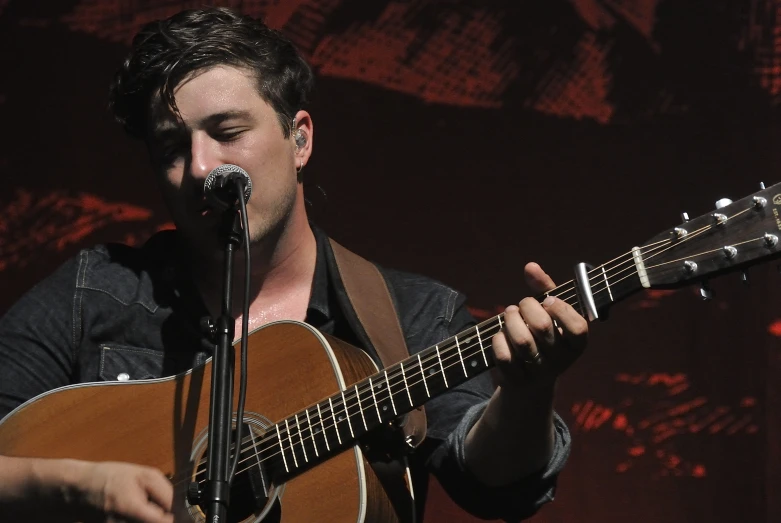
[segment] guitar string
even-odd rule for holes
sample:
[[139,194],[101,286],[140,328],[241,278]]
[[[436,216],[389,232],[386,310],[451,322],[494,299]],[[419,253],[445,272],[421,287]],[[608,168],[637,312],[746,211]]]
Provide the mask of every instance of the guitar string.
[[[284,443],[276,444],[269,450],[276,451],[264,457],[263,449],[258,450],[259,444],[277,439],[276,437],[272,436],[241,448],[242,455],[246,451],[255,450],[256,452],[240,459],[239,463],[243,463],[261,455],[262,459],[258,460],[258,464],[265,462],[277,456],[286,451],[291,453],[295,452],[295,440],[291,446],[286,446]],[[332,416],[337,416],[345,413],[349,418],[357,417],[359,414],[370,411],[375,408],[374,406],[357,409],[358,403],[353,403],[354,412],[349,413],[350,407],[348,399],[348,404],[344,410],[336,410],[332,415],[326,415],[327,410],[323,410],[323,416],[317,418],[318,422],[312,422],[309,427],[318,424],[320,419],[329,418],[321,432],[316,432],[315,435],[323,434],[326,439],[325,431],[329,429],[339,430],[337,423],[345,424],[346,418],[338,421],[335,423],[331,423]],[[461,351],[477,348],[477,350],[466,356],[467,359],[485,352],[491,347],[491,341],[483,342],[483,348],[481,349],[479,343],[470,345]],[[303,441],[308,441],[314,438],[306,435],[301,436],[303,431],[307,430],[308,427],[301,428],[300,423],[298,426],[299,445],[303,445]],[[200,466],[205,465],[205,460],[201,460],[198,464],[196,471],[195,477],[200,476],[207,471]],[[404,392],[404,388],[396,391],[392,391],[376,403],[380,403],[390,398],[391,395],[397,395]],[[460,365],[460,360],[444,365],[444,371],[446,371]],[[257,463],[253,463],[248,467],[237,471],[237,474],[252,469]],[[413,376],[423,376],[423,372],[416,372],[407,376],[408,380]],[[407,386],[410,387],[423,383],[422,378]],[[423,370],[439,367],[438,359],[433,365]],[[389,390],[395,383],[390,383],[382,390]],[[449,359],[457,359],[458,355],[452,354]],[[182,480],[173,484],[176,485],[182,483]],[[295,433],[288,432],[292,438]],[[350,399],[356,398],[358,396],[351,396]],[[199,480],[198,482],[202,483],[206,480]],[[496,316],[491,319],[496,319],[500,316]],[[400,373],[393,376],[398,377]],[[283,441],[286,438],[282,436]]]
[[[696,231],[689,234],[680,241],[674,243],[666,248],[659,251],[647,258],[649,260],[666,251],[677,247],[686,241],[689,241],[699,235],[713,228],[719,227],[719,224],[711,224]],[[689,258],[694,258],[721,250],[721,248],[708,251],[699,252],[686,257],[668,261],[661,264],[647,266],[646,271],[655,268],[661,267],[668,264],[680,262]],[[764,240],[764,236],[737,243],[733,245],[740,245],[760,240]],[[727,218],[727,221],[743,214],[751,209],[750,207],[739,212],[732,216]],[[633,276],[638,273],[635,272],[613,282],[614,285],[628,278]],[[601,289],[594,293],[595,295],[605,289]]]
[[[641,251],[640,253],[644,260],[652,258],[670,249],[675,248],[695,238],[711,229],[714,225],[709,225],[703,227],[688,234],[676,242],[668,239],[656,242],[654,249],[650,251]],[[620,263],[616,267],[612,267],[606,271],[606,280],[617,277],[619,275],[636,267],[633,252],[629,252],[614,259],[618,259],[625,256],[629,257],[625,261]],[[597,274],[594,278],[590,278],[589,282],[595,279],[599,278],[600,281],[592,287],[592,294],[595,295],[606,289],[609,285],[608,281],[602,281],[601,275]],[[629,265],[618,272],[609,273],[622,265]],[[604,267],[606,263],[592,270],[591,272],[597,271]],[[613,282],[613,285],[626,279],[622,278]],[[633,276],[639,272],[632,272],[627,277]],[[567,299],[572,298],[577,296],[577,294],[567,297]],[[664,242],[667,245],[657,245]],[[652,253],[648,257],[648,252]],[[603,288],[598,286],[603,284]],[[646,249],[645,246],[640,249]]]
[[[602,282],[604,275],[600,272],[604,268],[615,261],[626,257],[625,260],[606,270],[606,273],[613,271],[624,265],[628,265],[629,266],[618,273],[634,268],[634,257],[632,251],[622,254],[611,260],[599,266],[595,267],[586,274],[590,276],[587,281],[590,283],[595,280]],[[642,253],[644,255],[654,249],[664,247],[664,245],[660,246],[659,244],[667,244],[672,240],[666,239],[641,247],[649,250]],[[577,289],[574,285],[573,288],[566,292],[577,291]],[[575,295],[560,299],[564,300],[576,297]],[[562,286],[575,281],[571,280],[563,285]],[[614,275],[608,274],[608,279]]]
[[[292,428],[298,431],[299,445],[304,445],[304,440],[308,441],[313,439],[313,435],[304,435],[302,438],[302,432],[328,417],[327,423],[318,434],[324,433],[327,429],[339,430],[337,424],[345,422],[347,418],[331,422],[334,417],[344,415],[348,418],[356,417],[360,414],[367,412],[376,407],[373,405],[365,408],[360,405],[360,394],[366,394],[369,389],[365,386],[358,386],[358,394],[353,394],[351,389],[346,389],[351,392],[345,395],[345,401],[338,403],[331,413],[331,407],[326,407],[314,418],[318,421],[312,422],[308,422],[308,427],[302,427],[302,423],[292,422]],[[459,348],[453,341],[456,337],[442,342],[441,352],[445,353],[444,361],[448,361],[448,363],[444,368],[449,369],[460,364],[464,352],[468,353],[466,359],[483,352],[493,344],[487,340],[481,348],[480,343],[483,337],[487,337],[494,334],[499,331],[500,319],[504,314],[502,314],[492,319],[487,320],[477,325],[484,328],[484,333],[478,336],[476,329],[472,335],[472,330],[466,331],[471,335],[462,335],[461,338],[478,338],[478,342],[467,346],[462,349],[462,355],[457,354],[452,350]],[[402,393],[412,386],[420,384],[424,380],[416,378],[424,376],[426,371],[431,369],[435,369],[439,364],[438,358],[432,354],[424,360],[427,364],[432,364],[422,368],[419,372],[416,368],[408,374],[408,379],[418,379],[411,384],[407,383],[406,388],[401,380],[393,378],[399,378],[402,372],[392,371],[387,381],[387,385],[384,389],[380,391],[381,396],[379,401],[375,400],[375,404],[388,399],[392,396]],[[292,439],[294,433],[286,427],[285,429],[281,429],[280,433],[284,432],[283,440],[285,435],[293,443],[289,446],[281,442],[275,445],[279,450],[262,459],[261,462],[265,461],[285,452],[295,452],[295,447],[296,443]],[[254,447],[256,451],[258,446],[280,438],[280,435],[275,439],[273,435],[252,443],[247,447],[242,446],[240,452],[244,453],[246,450],[250,450]],[[199,470],[201,466],[206,463],[203,459],[198,465],[196,472],[196,477],[203,474],[206,470]],[[241,460],[240,464],[263,453],[262,451],[251,455]],[[400,390],[393,390],[396,384],[402,385]],[[631,256],[631,252],[613,259],[615,260],[619,259],[623,256]],[[563,285],[551,290],[548,294],[565,286]],[[470,353],[471,349],[477,348],[480,347],[477,351]],[[309,410],[314,405],[309,405],[304,411]],[[355,412],[351,414],[350,412],[351,406]],[[563,300],[568,302],[573,297]],[[491,324],[486,332],[485,327]],[[569,305],[575,305],[578,302],[574,302]],[[351,399],[356,401],[351,404]],[[568,289],[564,291],[567,292],[572,289]],[[249,469],[242,469],[242,472]],[[661,241],[657,243],[665,243]],[[448,360],[456,360],[451,362]]]
[[[600,269],[624,257],[629,256],[628,259],[618,264],[617,266],[610,269],[610,271],[624,264],[633,262],[632,253],[631,251],[620,255],[587,272],[587,275],[595,274],[587,280],[590,282],[597,278],[601,278],[602,274],[599,273]],[[550,291],[547,292],[546,295],[558,290],[574,282],[574,280],[570,280],[559,285]],[[645,249],[654,247],[661,243],[666,243],[671,241],[666,239],[664,240],[660,240],[654,243],[649,244],[643,247]],[[563,292],[568,292],[577,289],[573,284],[573,287]],[[569,297],[565,299],[572,298]],[[555,296],[559,297],[560,295]]]
[[[724,225],[730,220],[738,217],[752,209],[749,207],[727,218],[724,222],[715,224],[709,224],[704,226],[689,233],[677,241],[669,240],[662,240],[656,243],[668,242],[667,247],[663,246],[654,252],[652,256],[647,256],[647,252],[644,251],[640,253],[643,257],[645,261],[665,252],[669,250],[677,247],[692,240],[703,233]],[[635,260],[631,251],[614,259],[618,259],[624,256],[630,256],[632,257],[621,264],[629,263],[630,265],[621,271],[614,273],[606,277],[607,280],[633,268],[632,262]],[[609,282],[605,281],[600,281],[592,290],[594,296],[609,286]],[[614,285],[636,274],[635,272],[613,282]],[[692,255],[692,257],[700,256],[715,251],[709,251]],[[607,264],[603,264],[602,266],[595,268],[593,272],[599,270]],[[672,263],[683,260],[684,258],[667,262]],[[656,264],[656,266],[646,267],[647,271],[649,268],[661,266]],[[605,287],[599,288],[598,284],[603,284]],[[595,278],[599,278],[599,273]],[[589,281],[593,280],[594,278],[590,278]],[[646,247],[640,248],[645,249]],[[614,268],[608,269],[613,270]]]
[[[259,464],[269,460],[286,451],[291,453],[295,453],[295,441],[289,447],[282,443],[277,447],[281,450],[264,457],[257,462]],[[486,348],[492,346],[489,341],[483,346],[476,344],[468,345],[462,352],[479,347],[481,347],[476,351],[472,352],[467,355],[467,359],[468,359],[480,353],[484,353]],[[244,463],[249,459],[255,458],[263,455],[263,450],[258,451],[257,445],[250,445],[252,446],[242,448],[241,451],[256,449],[256,453],[249,456],[241,460],[240,463]],[[312,436],[302,436],[302,430],[306,430],[306,428],[302,429],[301,424],[295,425],[294,423],[294,427],[297,427],[300,444],[303,448],[304,440],[314,439]],[[350,405],[348,400],[344,404],[346,409],[338,411],[339,414],[344,413],[348,417],[355,417],[359,414],[354,413],[350,415],[349,411]],[[390,390],[388,397],[398,394],[404,390],[392,392],[393,384],[389,378],[386,390]],[[324,430],[331,429],[338,431],[339,429],[336,423],[344,423],[345,419],[339,420],[333,424],[328,424]],[[358,413],[362,413],[371,409],[371,407],[363,408],[357,403],[356,404]],[[460,357],[459,360],[449,364],[444,369],[450,369],[460,364]],[[199,470],[202,463],[199,463],[199,467],[196,470],[195,478],[205,472],[205,470]],[[763,237],[759,237],[752,240],[748,240],[735,245],[739,245],[763,239]],[[254,464],[248,468],[242,469],[236,473],[244,472],[251,469],[256,464]],[[710,251],[705,251],[702,253],[696,254],[695,256],[717,251],[718,249]],[[292,440],[293,432],[287,431],[288,437]],[[486,322],[497,321],[501,314],[493,319]],[[422,375],[423,372],[410,374],[410,376]],[[417,385],[423,381],[419,381],[413,382],[413,385]],[[673,262],[666,262],[657,266],[666,265]],[[453,354],[451,359],[455,359],[457,355]],[[270,438],[259,442],[268,441],[274,438]],[[356,398],[358,396],[352,396],[350,399]],[[336,410],[332,415],[332,416],[337,414]],[[448,348],[452,350],[453,346],[452,345]],[[204,480],[200,480],[199,483],[203,483]],[[311,445],[316,445],[313,441]],[[436,363],[434,366],[428,368],[436,367]],[[397,373],[394,377],[398,377]],[[322,416],[321,420],[326,416]],[[182,483],[180,482],[174,483],[176,484]]]
[[[350,390],[350,395],[346,397],[344,401],[338,404],[337,403],[338,407],[345,407],[340,410],[334,409],[334,413],[331,413],[329,417],[331,417],[343,414],[348,417],[357,416],[357,414],[350,414],[349,411],[351,406],[350,401],[351,400],[357,399],[358,403],[360,402],[361,387],[358,387],[358,393],[353,396],[351,388]],[[393,378],[398,378],[400,374],[398,373],[392,373],[387,381],[387,385],[386,390],[390,390],[387,394],[387,398],[400,393],[409,388],[409,384],[405,387],[403,383],[402,384],[400,380],[396,379],[396,383],[393,382]],[[445,360],[458,358],[458,360],[451,364],[448,364],[447,368],[450,368],[454,366],[459,364],[462,357],[458,355],[453,353],[452,349],[457,346],[453,345],[452,340],[448,346],[448,340],[442,343],[444,344],[442,351],[447,352]],[[424,374],[426,370],[432,369],[436,367],[437,364],[436,359],[433,355],[427,358],[426,363],[434,363],[426,368],[421,369],[421,371],[416,370],[410,373],[410,377],[413,378]],[[294,448],[295,443],[293,442],[291,446],[286,448],[284,444],[281,445],[280,450],[277,454],[285,451],[294,452],[295,446]],[[301,424],[296,424],[296,422],[293,422],[293,427],[297,429],[299,434],[299,440],[303,446],[303,441],[300,435],[302,430]],[[268,438],[262,439],[258,442],[250,442],[254,445],[266,443],[274,439],[272,436]],[[325,429],[335,428],[333,429],[337,431],[336,424],[340,422],[344,423],[344,420],[339,420],[331,424],[329,419],[329,425]],[[326,407],[325,410],[325,414],[319,415],[315,419],[325,418],[329,414],[330,408]],[[360,414],[367,411],[371,409],[371,406],[366,408],[359,408],[358,410]],[[397,383],[402,386],[401,391],[394,391],[394,385]],[[288,438],[292,438],[292,431],[284,430],[285,434]],[[465,350],[468,350],[477,346],[478,345],[472,344],[474,345],[467,345]],[[632,254],[627,252],[627,254],[615,258],[614,261],[624,256],[628,256]],[[422,382],[421,381],[420,380],[413,382],[413,386]],[[239,452],[244,452],[245,448],[243,446]],[[205,463],[205,459],[204,461],[200,462],[198,466],[199,466]],[[203,471],[196,473],[196,476],[202,474]],[[472,337],[477,337],[476,330]],[[362,393],[366,393],[367,389],[365,387]],[[311,439],[311,436],[306,436],[307,440]],[[381,400],[385,400],[386,398],[381,396]],[[246,441],[250,441],[249,440],[243,440],[242,444]],[[472,356],[473,355],[468,355],[467,359]],[[247,459],[250,459],[255,456],[251,456]],[[595,293],[603,292],[601,290]],[[565,298],[565,302],[569,299]],[[269,458],[274,456],[275,455],[269,456]],[[656,242],[659,243],[664,243],[662,242]],[[310,423],[311,428],[312,423]],[[241,461],[246,461],[246,459]],[[485,325],[482,326],[485,328]],[[351,405],[354,407],[355,405]]]
[[[374,404],[370,407],[363,407],[359,410],[357,409],[352,413],[349,412],[351,406],[356,407],[358,402],[350,404],[350,400],[355,399],[371,390],[367,387],[359,387],[359,394],[357,395],[346,395],[346,408],[343,410],[338,410],[341,404],[336,405],[333,413],[330,413],[330,407],[326,407],[322,409],[322,415],[317,415],[312,418],[318,420],[308,423],[310,427],[319,424],[321,419],[324,420],[328,419],[322,431],[315,434],[322,434],[326,430],[331,429],[338,430],[335,423],[331,423],[332,417],[347,413],[351,417],[357,416],[358,414],[368,412],[375,408]],[[387,386],[382,389],[377,396],[379,399],[375,402],[378,404],[390,398],[391,395],[395,395],[404,392],[404,388],[397,390],[393,390],[393,386],[402,383],[402,381],[393,379],[401,376],[400,372],[396,373],[389,373],[389,378],[387,381]],[[439,367],[439,360],[434,356],[420,360],[426,363],[432,363],[432,365],[424,367],[419,371],[414,371],[407,375],[407,379],[422,377],[426,370],[434,369]],[[249,439],[242,439],[242,444],[247,442],[251,443],[247,447],[242,446],[240,452],[244,452],[265,443],[278,439],[273,435],[254,442]],[[457,346],[453,344],[448,347],[441,347],[441,353],[450,350],[447,354],[443,354],[443,363],[450,360],[458,359],[458,355],[451,350]],[[496,322],[496,324],[488,328],[487,331],[494,331],[491,335],[500,331],[497,328],[499,325],[497,320],[500,316],[495,316],[482,323],[489,323]],[[198,471],[195,476],[200,475],[206,471],[200,468],[206,463],[206,459],[201,459],[197,465]],[[280,451],[266,457],[271,458],[283,451],[290,451],[292,447],[283,445]],[[450,369],[455,366],[460,364],[460,360],[448,364],[444,366],[445,370]],[[411,383],[407,383],[409,388],[424,382],[420,379]],[[289,432],[287,430],[280,427],[280,432],[283,440]],[[240,461],[240,463],[257,456],[263,452],[249,456]],[[469,345],[464,349],[471,349],[479,346],[479,342],[476,344]],[[298,432],[300,435],[302,430],[300,424],[296,425],[294,421],[293,427],[298,427]],[[483,341],[484,345],[487,349],[491,346],[489,341]],[[313,404],[306,408],[300,410],[305,411],[310,409],[318,404]],[[305,436],[306,441],[312,438],[310,436]],[[347,420],[341,420],[336,423],[343,423]],[[477,354],[478,352],[466,357],[468,358]],[[400,364],[394,364],[394,368]],[[248,470],[244,468],[241,472]],[[445,340],[443,344],[448,341],[450,340]],[[290,432],[291,437],[294,434]],[[384,391],[391,391],[387,393]]]
[[[350,394],[341,404],[337,404],[339,408],[344,407],[342,410],[332,409],[335,411],[331,414],[332,418],[334,416],[343,414],[348,417],[357,416],[357,414],[350,414],[349,410],[351,406],[350,400],[357,399],[357,404],[352,406],[358,406],[357,412],[361,414],[371,409],[371,407],[363,408],[360,405],[360,386],[357,395]],[[459,364],[463,358],[463,355],[455,355],[452,350],[455,347],[449,339],[442,343],[445,345],[442,350],[447,352],[445,360],[459,358],[455,363],[448,364],[447,368],[450,368]],[[397,379],[395,384],[392,378],[388,378],[386,390],[389,390],[388,394],[388,398],[401,392],[410,387],[408,383],[406,386]],[[269,456],[269,458],[284,451],[295,452],[295,444],[292,440],[292,432],[285,429],[285,433],[292,442],[290,447],[285,447],[285,445],[281,443],[280,451],[273,455]],[[424,374],[426,370],[436,368],[436,361],[434,364],[428,367],[422,368],[420,372],[416,371],[409,374],[411,378]],[[300,444],[303,445],[303,439],[301,435],[303,429],[300,423],[294,422],[292,426],[298,430]],[[337,423],[343,423],[345,420],[336,420],[332,426],[329,419],[329,424],[325,429],[334,428],[334,430],[338,430]],[[675,260],[648,267],[650,269],[677,262],[681,260]],[[396,382],[403,387],[400,391],[394,391],[393,389]],[[755,241],[763,238],[758,238],[751,240],[746,240],[735,245],[739,245]],[[716,248],[715,250],[707,251],[693,255],[698,256],[718,251]],[[478,346],[475,344],[467,345],[464,350],[468,350]],[[260,444],[267,442],[273,439],[273,437],[260,440]],[[427,359],[427,363],[429,363],[435,359],[433,355]],[[475,333],[471,335],[471,338],[477,337],[480,338],[475,330]],[[392,374],[393,378],[398,378],[400,373]],[[413,386],[422,382],[419,379],[418,381],[413,382]],[[326,414],[331,410],[327,407],[325,410]],[[306,436],[307,441],[313,437],[311,436]],[[473,356],[475,354],[469,354],[467,359]],[[491,320],[482,323],[484,323],[483,327],[485,327],[485,323],[489,323]],[[319,419],[326,417],[323,414]],[[240,452],[242,452],[246,449],[242,448]],[[196,476],[200,474],[200,472],[196,472]],[[382,401],[387,398],[382,397]],[[647,258],[650,259],[656,255]],[[364,393],[367,391],[364,387]],[[455,348],[459,348],[456,344]],[[250,456],[250,459],[255,456]],[[455,340],[456,336],[452,338]],[[351,392],[353,390],[347,389]],[[464,337],[470,338],[465,335]],[[597,291],[598,293],[603,291]],[[491,327],[495,329],[495,326]],[[675,245],[681,244],[679,243]],[[619,257],[615,259],[621,258]]]
[[[347,417],[353,416],[357,416],[357,414],[350,414],[349,411],[351,405],[349,400],[356,399],[357,397],[358,401],[359,411],[361,414],[366,411],[370,410],[370,407],[364,408],[360,408],[360,386],[359,389],[358,394],[354,395],[350,394],[349,399],[345,398],[345,401],[338,406],[344,406],[343,410],[336,411],[336,408],[330,416],[335,416],[336,414],[340,414],[344,413]],[[388,394],[388,398],[396,394],[399,394],[399,391],[393,391],[394,384],[390,378],[387,381],[389,385],[385,388],[389,390]],[[712,224],[708,226],[704,227],[698,231],[691,233],[681,240],[687,240],[694,237],[697,234],[702,231],[707,230],[714,227]],[[293,446],[289,447],[285,447],[283,443],[280,451],[273,455],[269,456],[270,458],[277,454],[286,450],[290,452],[295,452],[295,447]],[[454,366],[459,364],[462,357],[455,354],[451,354],[452,355],[448,356],[454,359],[458,357],[460,360],[452,364],[448,364],[447,368],[450,368]],[[435,364],[431,366],[426,369],[422,369],[421,372],[414,372],[410,374],[410,377],[414,377],[418,375],[422,375],[425,370],[433,368],[436,366],[436,362]],[[297,427],[299,434],[299,439],[303,446],[303,438],[301,438],[301,432],[302,428],[301,428],[300,424],[296,425],[295,421],[292,426]],[[675,260],[661,264],[647,267],[649,268],[646,269],[650,269],[662,266],[670,263],[674,263],[681,260]],[[329,424],[327,428],[334,428],[334,430],[338,430],[336,423],[342,422],[345,420],[340,420],[331,425]],[[700,256],[700,255],[718,251],[720,249],[716,249],[711,251],[706,251],[706,252],[693,255],[691,256]],[[443,350],[446,351],[450,350],[451,353],[454,346],[455,345],[451,345],[447,347],[443,347]],[[620,257],[631,255],[631,253],[628,253],[617,257],[613,259],[616,260],[622,258]],[[749,240],[735,244],[739,245],[753,241],[756,241],[756,239],[753,240]],[[466,350],[476,347],[475,344],[466,346]],[[260,440],[260,444],[271,440],[274,438],[269,438],[264,440]],[[558,289],[562,287],[567,284],[564,284],[554,289],[547,294],[549,294]],[[604,266],[603,265],[589,272],[596,272]],[[398,380],[395,381],[403,386],[402,387],[401,392],[405,391],[404,390],[404,385]],[[748,211],[750,209],[747,209],[733,216],[733,218],[738,215]],[[681,244],[681,242],[676,242],[676,243],[668,248],[668,249]],[[663,240],[656,243],[662,243],[669,242],[669,240]],[[286,431],[286,435],[290,438],[292,434]],[[436,358],[432,355],[428,360],[433,360]],[[422,381],[417,381],[412,384],[414,385],[418,384]],[[398,378],[400,374],[396,374],[392,377]],[[595,294],[601,292],[606,289],[601,289],[603,290],[598,290]],[[618,273],[619,274],[626,271],[626,268]],[[598,274],[596,277],[601,277],[605,275]],[[653,257],[659,253],[655,253],[653,256],[649,257],[649,259]],[[310,436],[306,436],[307,440],[312,438]],[[570,297],[563,299],[566,301],[572,297]],[[474,354],[467,356],[467,358],[472,357]],[[626,277],[628,277],[637,273],[633,273]],[[242,452],[246,449],[242,448],[240,452]],[[197,472],[196,476],[200,474],[202,472]],[[476,331],[473,337],[477,336]],[[407,384],[406,388],[409,388],[409,384]],[[203,462],[198,464],[199,466],[204,463]],[[566,283],[570,283],[574,280],[569,280],[571,281]],[[615,273],[614,275],[611,277],[615,277]],[[488,323],[487,321],[482,323]],[[326,409],[327,413],[329,409]],[[253,456],[250,456],[250,460]],[[662,250],[658,252],[663,252]],[[366,389],[363,390],[366,392]],[[763,238],[756,238],[761,239]],[[456,337],[452,338],[455,339]],[[295,443],[292,444],[295,445]]]

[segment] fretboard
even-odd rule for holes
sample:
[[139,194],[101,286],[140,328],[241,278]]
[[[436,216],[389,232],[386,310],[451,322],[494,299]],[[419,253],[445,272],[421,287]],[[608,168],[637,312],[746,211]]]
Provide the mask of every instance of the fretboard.
[[491,337],[503,327],[503,314],[489,319],[350,386],[346,389],[281,421],[269,430],[264,452],[275,456],[275,469],[286,474],[294,474],[355,443],[357,439],[373,429],[390,422],[437,396],[485,371],[493,365]]
[[[277,472],[292,475],[304,470],[351,445],[367,433],[424,404],[429,400],[482,373],[494,366],[491,337],[504,328],[504,313],[490,318],[373,375],[324,400],[301,411],[276,424],[267,435],[264,452],[273,457]],[[612,282],[606,275],[602,278],[602,266],[590,272],[595,290],[594,297],[598,307],[606,306],[638,290],[641,286],[635,273],[624,274],[628,262],[624,259],[614,271]],[[550,292],[582,312],[575,288],[570,281]]]

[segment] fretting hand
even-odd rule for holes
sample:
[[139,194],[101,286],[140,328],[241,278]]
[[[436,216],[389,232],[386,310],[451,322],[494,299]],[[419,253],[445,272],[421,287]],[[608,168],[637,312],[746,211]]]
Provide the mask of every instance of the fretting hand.
[[[560,299],[550,296],[540,303],[534,298],[525,298],[517,305],[508,306],[504,314],[504,329],[492,337],[492,343],[496,366],[492,371],[495,385],[508,389],[513,389],[535,383],[551,383],[582,354],[586,346],[588,327],[586,320],[568,304]],[[555,288],[554,282],[537,263],[528,263],[524,270],[527,283],[534,293],[545,293]]]

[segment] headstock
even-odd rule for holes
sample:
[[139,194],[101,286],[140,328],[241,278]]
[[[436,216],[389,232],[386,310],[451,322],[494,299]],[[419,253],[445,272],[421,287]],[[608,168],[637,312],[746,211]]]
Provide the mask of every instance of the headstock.
[[645,270],[644,287],[665,288],[676,288],[720,274],[738,270],[776,257],[781,256],[781,184],[777,184],[734,202],[720,200],[715,211],[685,222],[652,238],[639,250]]

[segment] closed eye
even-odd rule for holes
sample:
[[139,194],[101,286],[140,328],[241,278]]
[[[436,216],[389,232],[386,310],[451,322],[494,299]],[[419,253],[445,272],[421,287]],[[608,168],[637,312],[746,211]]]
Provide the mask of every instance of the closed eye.
[[228,129],[218,131],[212,134],[212,137],[216,140],[222,142],[229,142],[237,140],[247,129]]
[[183,156],[189,150],[189,144],[182,142],[172,142],[168,143],[164,143],[157,147],[155,156],[160,160],[168,164],[172,163],[177,159]]

